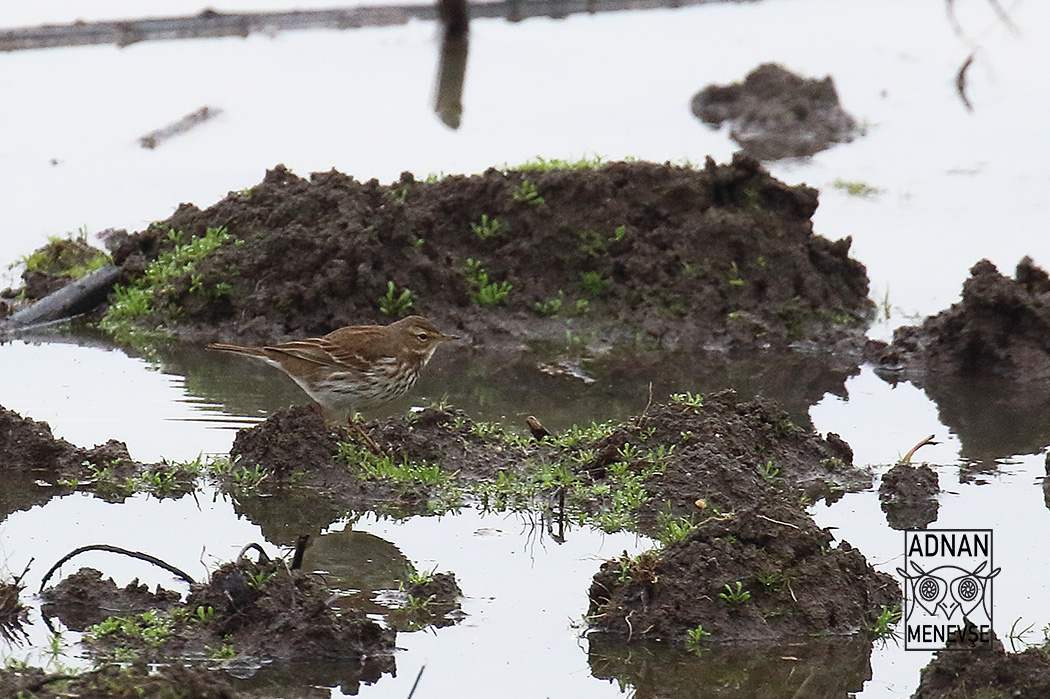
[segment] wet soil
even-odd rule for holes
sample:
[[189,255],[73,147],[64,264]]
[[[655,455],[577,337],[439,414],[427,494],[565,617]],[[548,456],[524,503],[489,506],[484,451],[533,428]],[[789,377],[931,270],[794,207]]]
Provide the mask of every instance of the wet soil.
[[[637,639],[680,641],[699,624],[723,641],[771,641],[817,633],[850,634],[873,623],[882,609],[900,603],[899,587],[893,578],[875,572],[857,551],[817,527],[804,509],[805,501],[871,486],[871,473],[853,466],[851,449],[835,435],[823,437],[795,423],[772,402],[760,399],[745,401],[728,391],[704,397],[682,395],[675,401],[650,406],[643,414],[575,443],[507,436],[450,408],[433,408],[364,425],[386,454],[363,458],[364,447],[354,447],[355,457],[347,461],[338,437],[311,408],[293,408],[239,434],[233,450],[237,463],[260,468],[273,476],[265,484],[275,492],[304,488],[324,495],[331,503],[326,512],[366,510],[424,512],[480,499],[482,507],[507,506],[509,496],[484,484],[525,482],[550,464],[567,463],[570,475],[534,492],[533,507],[552,508],[554,517],[601,522],[615,502],[615,492],[633,482],[629,474],[641,474],[645,497],[622,525],[657,537],[669,519],[698,526],[686,540],[633,560],[620,559],[604,563],[591,589],[590,619],[597,629]],[[370,459],[392,458],[404,465],[430,463],[461,487],[450,494],[446,485],[370,477],[362,468]],[[754,599],[737,607],[718,596],[739,581]]]
[[871,343],[869,355],[877,364],[876,372],[887,381],[907,380],[923,389],[938,406],[940,421],[960,437],[964,458],[993,458],[1024,453],[1039,453],[1050,440],[1050,426],[1043,417],[1050,411],[1050,276],[1026,256],[1017,266],[1013,279],[1002,274],[986,259],[975,264],[963,286],[961,300],[948,309],[926,319],[921,325],[900,327],[895,333],[892,344]]
[[132,459],[124,443],[113,439],[89,449],[77,446],[53,436],[49,425],[17,414],[0,406],[0,470],[5,480],[5,487],[0,490],[0,519],[17,510],[23,510],[46,501],[54,496],[77,490],[90,491],[110,502],[121,502],[137,490],[148,490],[158,497],[176,497],[193,490],[195,475],[183,468],[162,463],[145,464]]
[[809,156],[826,149],[837,143],[851,142],[860,132],[857,122],[841,107],[833,79],[829,76],[819,80],[799,76],[776,64],[766,63],[753,70],[742,83],[708,86],[695,95],[692,102],[692,112],[705,124],[717,127],[728,121],[730,125],[729,136],[748,154],[761,160],[776,160],[784,158]]
[[[258,468],[267,475],[261,486],[266,493],[306,488],[330,503],[314,510],[337,518],[339,512],[384,509],[411,515],[449,507],[466,498],[481,498],[483,507],[500,494],[475,487],[507,478],[527,479],[549,464],[566,463],[570,480],[553,482],[540,497],[555,497],[563,485],[569,490],[568,505],[581,513],[599,516],[609,499],[586,494],[582,487],[618,483],[616,472],[650,473],[644,483],[646,502],[635,511],[633,528],[650,533],[658,529],[661,516],[693,518],[700,499],[705,507],[727,511],[768,500],[830,497],[871,486],[871,473],[853,466],[851,449],[837,435],[819,436],[810,428],[798,425],[774,403],[765,399],[742,400],[731,390],[695,398],[695,405],[672,402],[650,406],[644,413],[617,426],[607,425],[588,438],[567,445],[552,439],[536,440],[472,420],[456,408],[434,407],[365,424],[365,429],[386,453],[373,456],[342,429],[334,431],[313,408],[304,406],[280,411],[266,421],[239,433],[230,452],[236,468]],[[436,467],[453,485],[372,477],[367,470],[374,459],[388,459],[403,466],[425,464]],[[329,524],[320,518],[311,534]]]
[[123,616],[144,612],[151,609],[168,609],[181,601],[181,594],[158,587],[153,593],[136,579],[123,588],[118,588],[112,578],[102,579],[102,572],[92,568],[82,568],[76,572],[63,579],[57,585],[42,591],[42,613],[48,617],[58,617],[67,628],[79,632],[112,616]]
[[900,603],[901,591],[895,578],[875,571],[859,552],[843,540],[834,546],[832,534],[816,526],[800,507],[784,504],[710,516],[683,540],[669,545],[660,551],[606,561],[595,576],[589,594],[588,620],[596,629],[632,640],[649,640],[685,644],[691,631],[701,627],[714,643],[800,639],[812,634],[852,635],[874,626],[879,613]]
[[882,477],[879,490],[879,498],[889,526],[895,530],[924,529],[937,518],[939,508],[937,498],[940,491],[938,475],[929,465],[896,464]]
[[[45,614],[57,616],[65,625],[80,631],[111,616],[131,619],[130,625],[103,632],[98,627],[82,641],[89,654],[103,660],[116,656],[163,662],[175,657],[214,662],[234,654],[240,663],[340,660],[344,683],[353,675],[356,682],[375,682],[384,673],[392,672],[395,631],[368,619],[364,612],[345,607],[338,614],[329,606],[334,596],[320,577],[289,569],[284,562],[261,558],[258,562],[242,557],[213,571],[207,583],[193,585],[184,603],[178,594],[160,590],[153,595],[135,582],[121,590],[110,580],[102,583],[99,571],[85,568],[45,592]],[[134,611],[161,610],[149,619],[134,616]],[[229,648],[229,655],[215,656],[216,649]]]
[[567,330],[584,339],[633,344],[642,341],[760,347],[810,339],[829,349],[841,341],[854,346],[872,312],[864,266],[849,257],[850,239],[832,242],[813,234],[811,217],[817,205],[817,190],[776,181],[755,160],[739,155],[727,166],[709,162],[700,170],[633,161],[576,169],[490,171],[423,182],[406,172],[397,183],[360,182],[335,171],[300,178],[278,166],[257,186],[233,194],[205,211],[184,203],[172,217],[134,235],[113,236],[114,261],[133,273],[172,245],[170,228],[196,239],[210,228],[224,227],[239,243],[227,242],[155,294],[151,320],[189,339],[268,340],[325,333],[343,325],[389,321],[400,312],[390,301],[410,289],[413,312],[424,314],[479,343],[494,344],[543,339],[564,340]]
[[911,699],[967,699],[971,697],[1009,697],[1019,699],[1042,699],[1050,695],[1050,657],[1045,646],[1028,648],[1021,653],[1007,653],[1000,639],[993,637],[990,650],[972,651],[953,649],[939,651],[921,673],[919,686]]

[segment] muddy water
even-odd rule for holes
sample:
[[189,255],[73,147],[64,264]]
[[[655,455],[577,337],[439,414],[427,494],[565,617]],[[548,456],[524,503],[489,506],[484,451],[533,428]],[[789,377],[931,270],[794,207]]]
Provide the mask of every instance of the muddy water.
[[[1041,488],[1042,455],[1031,455],[980,462],[959,460],[960,442],[938,422],[936,405],[907,384],[892,387],[867,368],[852,377],[815,372],[813,381],[789,381],[806,375],[799,360],[766,363],[764,373],[743,362],[715,371],[716,355],[703,370],[700,357],[583,362],[594,382],[540,373],[535,366],[548,356],[487,357],[463,348],[438,359],[405,405],[390,406],[390,411],[445,397],[480,418],[519,424],[523,415],[536,412],[554,429],[573,421],[615,419],[645,408],[650,380],[656,400],[667,390],[711,391],[730,386],[748,392],[776,394],[785,404],[806,407],[818,430],[839,432],[853,447],[857,461],[883,472],[918,439],[935,433],[940,444],[924,447],[918,456],[935,467],[943,490],[936,527],[991,527],[995,532],[995,563],[1005,570],[995,585],[996,629],[1005,636],[1018,618],[1033,642],[1050,617],[1048,573],[1031,532],[1050,524]],[[356,591],[382,589],[383,583],[353,577],[352,571],[362,568],[399,570],[409,561],[420,569],[454,570],[465,593],[466,621],[458,627],[399,636],[398,675],[362,691],[375,696],[404,696],[421,664],[429,685],[453,691],[465,671],[474,673],[486,693],[527,686],[521,696],[571,689],[575,696],[613,696],[617,690],[596,678],[616,676],[646,686],[637,666],[616,660],[622,650],[601,648],[588,653],[573,624],[586,608],[585,590],[601,558],[648,547],[635,537],[573,530],[565,544],[554,543],[536,523],[512,516],[482,515],[469,510],[459,515],[394,522],[365,517],[332,525],[306,562],[309,567],[328,572],[353,605]],[[130,358],[119,351],[52,341],[42,345],[8,344],[0,347],[0,367],[11,367],[22,352],[65,365],[93,367],[97,377],[86,381],[57,370],[33,378],[33,389],[16,392],[37,402],[10,407],[50,419],[58,434],[88,445],[109,437],[127,440],[134,456],[148,460],[164,450],[170,458],[193,458],[206,444],[214,452],[226,452],[237,426],[302,397],[265,368],[188,348],[168,348],[152,360]],[[28,583],[33,586],[46,565],[77,545],[105,542],[154,553],[201,578],[209,566],[233,556],[246,541],[264,541],[263,531],[283,531],[298,513],[268,507],[265,521],[249,522],[235,504],[206,489],[173,502],[138,496],[119,506],[81,495],[68,496],[11,516],[0,527],[0,548],[9,568],[18,570],[31,555],[38,559]],[[848,495],[835,504],[813,506],[816,521],[860,549],[879,569],[894,574],[902,558],[903,534],[888,528],[875,491]],[[876,646],[870,659],[872,679],[865,683],[867,664],[855,666],[862,697],[892,697],[910,693],[929,654],[904,651],[891,643]],[[648,655],[645,666],[663,674],[686,663],[682,683],[713,675],[749,677],[748,691],[762,689],[754,677],[778,674],[765,651],[695,661],[675,653]],[[122,584],[134,577],[179,587],[146,566],[92,553],[79,562],[100,567]],[[790,652],[852,667],[853,655],[824,647]],[[101,396],[128,406],[105,413],[91,412]],[[36,623],[30,635],[37,649],[48,647],[46,630]],[[253,682],[281,682],[280,673],[266,670]],[[13,386],[17,376],[3,373],[3,386]],[[75,664],[75,646],[62,661]],[[492,647],[505,648],[494,660]]]
[[[1050,6],[1029,1],[1010,7],[1018,32],[991,16],[991,3],[956,3],[960,32],[945,19],[943,3],[771,0],[761,3],[506,24],[489,20],[474,24],[463,128],[452,134],[427,109],[436,51],[433,28],[422,24],[350,34],[332,32],[3,55],[0,92],[19,95],[22,109],[0,111],[2,131],[23,136],[0,151],[0,263],[31,251],[48,235],[118,226],[138,230],[187,199],[203,206],[260,180],[263,170],[281,161],[301,174],[334,167],[364,179],[394,180],[400,172],[470,172],[531,157],[626,156],[655,160],[726,160],[734,147],[724,133],[703,129],[688,112],[689,97],[704,85],[738,80],[761,61],[776,60],[809,75],[834,74],[845,107],[868,125],[868,136],[805,161],[774,164],[771,171],[788,183],[806,182],[822,190],[814,228],[826,237],[854,236],[854,255],[868,266],[874,300],[891,312],[871,333],[884,338],[910,314],[932,314],[955,300],[970,265],[987,256],[1006,271],[1025,253],[1048,265],[1045,225],[1048,216],[1045,115],[1050,109],[1048,84],[1031,80],[1029,66],[1050,64]],[[1046,437],[1016,434],[1025,426],[1004,424],[989,434],[955,436],[940,421],[938,407],[910,385],[890,386],[866,369],[858,376],[818,369],[820,361],[733,363],[702,357],[584,362],[578,368],[595,382],[536,372],[538,359],[482,357],[465,350],[438,358],[407,404],[445,397],[478,418],[520,423],[525,414],[537,414],[551,427],[636,414],[652,395],[730,387],[780,398],[795,415],[810,414],[818,430],[839,432],[878,474],[928,433],[942,442],[918,453],[941,477],[939,526],[995,529],[995,630],[1002,636],[1032,624],[1031,641],[1050,620],[1050,565],[1037,547],[1049,515],[1041,485]],[[418,566],[455,570],[466,595],[467,620],[459,627],[399,636],[398,676],[362,689],[364,696],[405,697],[419,667],[427,665],[420,689],[436,695],[470,694],[620,696],[613,670],[640,689],[649,686],[608,651],[605,664],[593,662],[569,622],[586,609],[585,588],[601,557],[644,547],[646,542],[578,530],[559,546],[518,520],[466,514],[398,523],[361,520],[345,525],[388,542]],[[176,347],[149,359],[45,337],[0,345],[0,404],[51,424],[55,434],[88,447],[112,437],[123,440],[137,459],[184,459],[228,449],[235,428],[300,398],[293,385],[259,367]],[[75,494],[0,521],[0,567],[18,571],[35,556],[30,588],[51,560],[77,545],[102,541],[153,552],[194,573],[231,554],[289,514],[258,524],[239,517],[234,505],[206,490],[171,502],[139,497],[117,506]],[[874,491],[814,507],[815,516],[891,575],[900,562],[903,535],[888,528]],[[930,654],[904,652],[892,643],[875,647],[861,697],[900,697],[911,693]],[[675,696],[689,696],[713,681],[759,693],[745,678],[776,675],[745,654],[737,660],[691,661]],[[224,108],[223,117],[152,152],[137,148],[137,137],[205,104]],[[84,557],[125,583],[134,576],[160,583],[153,571],[118,560]],[[978,58],[968,73],[973,112],[968,114],[954,93],[954,72],[978,45]],[[851,197],[831,185],[837,179],[864,182],[883,191],[870,198]],[[0,25],[63,20],[4,9]],[[47,648],[47,633],[39,623],[30,628],[33,648]],[[332,90],[330,65],[351,66]],[[200,6],[172,1],[164,10],[197,12]],[[0,656],[23,658],[30,650],[0,647]],[[576,358],[568,346],[542,359]],[[80,2],[67,18],[97,11]],[[668,674],[666,666],[646,665],[650,677]],[[580,43],[588,45],[589,61],[577,60]],[[980,406],[981,395],[958,398]]]

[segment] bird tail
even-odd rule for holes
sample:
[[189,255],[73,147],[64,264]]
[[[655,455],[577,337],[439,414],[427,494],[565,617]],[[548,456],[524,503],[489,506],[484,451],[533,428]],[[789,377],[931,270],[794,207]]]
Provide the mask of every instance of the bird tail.
[[216,350],[263,358],[268,358],[265,348],[261,347],[246,346],[224,343],[212,343],[207,346],[208,349]]

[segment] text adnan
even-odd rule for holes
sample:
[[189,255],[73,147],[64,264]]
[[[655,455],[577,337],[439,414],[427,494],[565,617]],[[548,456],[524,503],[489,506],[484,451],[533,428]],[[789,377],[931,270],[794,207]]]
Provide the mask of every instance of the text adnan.
[[930,557],[935,556],[947,556],[956,557],[969,556],[988,557],[990,550],[990,538],[987,532],[955,532],[951,533],[929,533],[912,537],[908,551],[908,556]]

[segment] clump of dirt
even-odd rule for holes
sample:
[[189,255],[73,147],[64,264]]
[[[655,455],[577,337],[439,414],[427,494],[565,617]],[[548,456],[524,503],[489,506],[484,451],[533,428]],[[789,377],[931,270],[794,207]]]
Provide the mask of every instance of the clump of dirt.
[[1050,695],[1050,658],[1045,647],[1030,647],[1020,653],[1007,653],[1001,641],[993,634],[990,650],[970,652],[953,648],[937,652],[932,660],[921,672],[919,686],[911,699],[964,699],[981,696],[1007,696],[1018,699],[1042,699]]
[[22,274],[23,286],[21,290],[25,298],[31,300],[40,299],[57,290],[91,270],[108,262],[109,258],[106,253],[90,245],[85,234],[81,233],[63,238],[53,237],[46,244],[29,255],[23,260],[25,268]]
[[905,326],[895,330],[893,342],[879,358],[882,365],[902,365],[906,370],[963,376],[995,376],[1010,380],[1044,384],[1050,383],[1050,276],[1034,264],[1029,256],[1018,263],[1013,280],[1001,274],[989,260],[981,260],[970,271],[970,277],[964,282],[961,301],[948,309],[926,319],[921,326]]
[[[341,426],[329,427],[313,407],[301,406],[279,411],[264,422],[239,432],[230,455],[235,465],[260,469],[266,476],[260,487],[270,493],[290,485],[306,487],[324,495],[328,501],[356,511],[387,509],[407,515],[431,512],[431,500],[450,487],[453,474],[458,484],[494,480],[500,471],[519,472],[529,451],[504,443],[494,435],[485,437],[476,432],[473,422],[458,409],[439,407],[365,424],[365,428],[385,452],[376,455],[354,434]],[[392,471],[420,465],[432,465],[439,471],[431,478],[414,478]],[[313,507],[339,517],[340,507]]]
[[37,422],[0,406],[0,469],[54,471],[68,466],[80,456],[81,450],[64,440],[54,438],[49,425],[45,422]]
[[181,230],[183,242],[198,239],[210,228],[225,228],[232,237],[183,274],[174,276],[153,292],[151,318],[186,338],[262,340],[321,334],[343,325],[388,321],[410,309],[470,334],[473,341],[493,344],[538,339],[564,340],[566,329],[601,340],[634,343],[638,337],[660,338],[664,343],[723,344],[757,347],[810,339],[829,347],[840,341],[857,342],[872,312],[864,266],[849,257],[850,238],[832,242],[813,234],[811,220],[818,192],[805,186],[788,186],[772,178],[755,159],[739,155],[727,166],[708,161],[702,169],[620,162],[585,168],[499,170],[422,182],[406,172],[397,183],[361,182],[333,170],[303,179],[278,166],[257,186],[233,194],[206,210],[183,204],[172,217],[115,243],[114,262],[136,270],[176,244],[167,232]]
[[[665,404],[657,404],[618,426],[596,427],[590,437],[534,440],[493,425],[475,423],[457,408],[433,407],[363,425],[384,451],[375,455],[352,434],[333,432],[313,409],[301,407],[278,412],[265,422],[240,432],[231,453],[235,464],[266,474],[260,485],[272,492],[293,485],[311,489],[352,510],[391,509],[403,514],[442,511],[469,498],[488,506],[530,494],[537,501],[521,503],[531,507],[563,490],[566,506],[600,519],[618,500],[620,489],[628,484],[636,491],[637,507],[620,513],[634,529],[655,534],[669,516],[691,520],[701,507],[729,511],[758,501],[829,497],[870,486],[871,472],[854,467],[850,447],[833,433],[824,438],[796,423],[768,399],[741,400],[730,390],[704,397],[690,396]],[[565,475],[548,483],[541,472],[551,464],[564,464]],[[337,515],[338,506],[325,509]]]
[[155,592],[150,592],[149,588],[135,579],[123,588],[118,588],[112,578],[102,579],[102,572],[92,568],[82,568],[42,593],[43,600],[42,611],[45,616],[58,618],[65,626],[74,631],[83,631],[88,627],[96,624],[111,616],[131,615],[153,609],[168,609],[182,600],[180,593],[157,587]]
[[230,452],[233,463],[257,464],[263,466],[276,480],[284,480],[296,473],[328,462],[338,451],[337,435],[327,426],[325,420],[315,406],[304,405],[277,412],[264,422],[254,428],[238,431]]
[[[30,479],[43,481],[59,488],[87,490],[109,501],[120,502],[138,490],[146,490],[158,497],[178,497],[192,490],[195,475],[184,468],[167,464],[146,464],[133,460],[123,442],[112,440],[87,450],[53,436],[49,424],[23,417],[0,406],[0,471],[7,471],[9,481]],[[9,503],[0,497],[0,505],[17,510],[18,503]]]
[[924,389],[938,405],[940,421],[960,437],[963,455],[969,458],[993,458],[1006,454],[1038,453],[1050,439],[1044,416],[1050,408],[1050,277],[1027,256],[1020,261],[1012,279],[1000,274],[993,264],[985,259],[975,264],[963,286],[961,301],[924,321],[921,325],[897,328],[892,344],[871,343],[870,358],[877,363],[876,372],[887,381],[907,380]]
[[460,599],[463,594],[456,580],[455,574],[451,572],[434,573],[425,580],[411,581],[404,585],[405,593],[422,602],[425,610],[429,617],[428,622],[434,626],[441,627],[453,625],[462,618]]
[[882,478],[879,490],[879,495],[882,509],[886,515],[889,526],[895,530],[924,529],[937,519],[939,505],[937,499],[939,492],[939,481],[937,473],[927,464],[913,466],[909,464],[899,463],[892,467]]
[[[845,492],[869,487],[873,476],[869,471],[854,467],[852,449],[834,432],[821,439],[810,427],[797,425],[785,412],[769,399],[740,400],[735,391],[727,390],[704,397],[690,397],[655,406],[631,420],[591,446],[596,455],[582,466],[588,479],[607,480],[609,467],[627,458],[631,468],[637,470],[654,464],[654,454],[667,453],[659,475],[645,484],[654,498],[641,509],[642,520],[654,531],[661,513],[691,518],[701,501],[704,509],[730,511],[760,502],[805,495],[812,500],[837,497]],[[645,445],[645,457],[638,447]]]
[[874,627],[881,612],[900,603],[901,591],[893,577],[875,571],[859,552],[843,541],[835,548],[831,534],[819,528],[800,508],[783,505],[709,517],[684,539],[655,552],[606,561],[595,576],[589,594],[588,620],[598,630],[638,640],[654,640],[685,643],[693,630],[700,628],[718,642],[763,641],[801,637],[816,633],[851,634]]
[[20,594],[24,587],[21,583],[21,576],[10,580],[0,580],[0,638],[13,645],[27,638],[22,625],[27,621],[28,608],[20,600]]
[[695,95],[691,105],[693,114],[706,124],[717,127],[726,121],[730,122],[730,137],[752,156],[764,160],[810,156],[835,144],[853,141],[860,131],[855,120],[841,107],[833,79],[829,75],[820,80],[801,77],[776,64],[766,63],[753,70],[742,83],[708,86]]
[[[136,582],[121,590],[111,581],[101,582],[99,572],[86,568],[46,593],[49,611],[77,629],[95,621],[82,641],[90,653],[104,659],[118,653],[144,660],[163,661],[176,657],[216,660],[235,656],[243,662],[340,660],[344,686],[375,681],[384,673],[392,672],[395,631],[381,626],[356,609],[344,609],[338,614],[329,606],[334,597],[320,577],[288,568],[283,561],[274,561],[262,554],[256,563],[243,556],[214,570],[206,584],[193,584],[185,602],[179,602],[179,595],[161,590],[152,595]],[[99,617],[109,615],[121,619],[120,623],[100,622]]]
[[242,557],[235,563],[225,565],[213,572],[207,585],[194,586],[184,608],[197,615],[197,610],[212,610],[213,616],[197,626],[197,642],[206,641],[215,647],[228,635],[239,655],[284,660],[312,660],[360,658],[362,678],[373,682],[381,673],[393,671],[394,631],[380,626],[358,610],[345,609],[338,615],[329,607],[333,595],[319,577],[294,570],[289,571],[279,562],[264,561],[258,564]]

